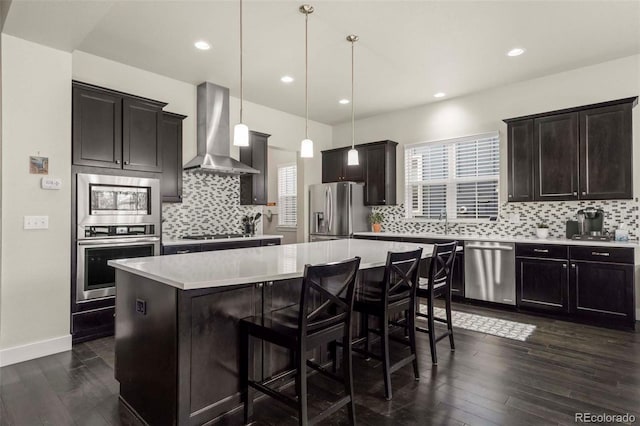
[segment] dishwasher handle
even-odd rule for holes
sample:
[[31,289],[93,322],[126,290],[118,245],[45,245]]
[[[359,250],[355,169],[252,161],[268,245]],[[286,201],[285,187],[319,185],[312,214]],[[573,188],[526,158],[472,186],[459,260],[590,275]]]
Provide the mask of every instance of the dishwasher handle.
[[490,246],[478,245],[470,244],[465,246],[465,249],[474,249],[487,250],[508,251],[513,251],[514,247],[513,246],[503,245]]

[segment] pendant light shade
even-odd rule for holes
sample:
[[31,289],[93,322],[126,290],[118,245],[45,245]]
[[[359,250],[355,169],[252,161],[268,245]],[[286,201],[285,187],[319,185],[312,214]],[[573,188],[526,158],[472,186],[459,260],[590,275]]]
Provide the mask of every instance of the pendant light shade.
[[358,152],[355,148],[355,120],[354,107],[355,103],[354,96],[354,44],[360,38],[356,35],[350,35],[345,39],[351,43],[351,107],[352,135],[352,148],[348,151],[347,164],[349,166],[355,166],[359,165],[359,157]]
[[249,129],[243,122],[243,0],[240,0],[240,122],[234,126],[233,146],[249,146]]
[[313,6],[305,4],[305,5],[300,6],[299,11],[305,15],[305,139],[301,141],[300,152],[301,158],[313,158],[314,154],[313,151],[313,142],[308,135],[308,123],[309,119],[308,108],[308,20],[309,14],[313,13],[314,9]]

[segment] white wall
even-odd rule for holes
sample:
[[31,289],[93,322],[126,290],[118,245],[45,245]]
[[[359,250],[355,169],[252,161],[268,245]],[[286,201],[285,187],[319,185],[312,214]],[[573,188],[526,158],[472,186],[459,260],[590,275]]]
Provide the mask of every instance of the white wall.
[[[388,139],[399,142],[397,170],[398,203],[404,202],[404,150],[402,145],[425,141],[440,140],[499,130],[501,140],[501,200],[506,200],[507,157],[506,152],[507,134],[503,119],[640,95],[640,54],[608,62],[501,87],[466,96],[368,118],[356,121],[356,143]],[[351,123],[345,123],[333,127],[333,143],[335,147],[349,145],[351,136]],[[634,168],[640,170],[640,106],[634,109]],[[640,173],[636,172],[634,180],[635,192],[640,194]]]
[[[70,312],[70,221],[71,207],[70,184],[71,138],[71,54],[2,34],[2,214],[2,250],[0,286],[1,295],[0,302],[0,364],[15,362],[16,347],[46,340],[43,350],[57,351],[70,348],[69,324]],[[29,174],[28,163],[30,154],[49,157],[49,176],[60,177],[63,183],[62,190],[48,191],[39,189],[41,176]],[[49,215],[49,230],[23,230],[24,215]],[[38,348],[30,353],[35,356],[39,355]]]

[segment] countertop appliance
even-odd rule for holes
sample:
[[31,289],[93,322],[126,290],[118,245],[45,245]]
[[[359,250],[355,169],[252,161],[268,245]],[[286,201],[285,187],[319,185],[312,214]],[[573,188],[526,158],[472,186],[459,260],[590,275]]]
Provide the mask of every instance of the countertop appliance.
[[484,241],[466,241],[464,247],[465,255],[464,259],[465,293],[466,298],[511,305],[516,304],[515,253],[515,244],[511,243]]
[[310,242],[336,239],[349,238],[356,232],[368,231],[368,216],[372,210],[364,205],[364,184],[352,182],[335,182],[311,185],[309,190],[310,208]]
[[572,236],[573,239],[580,240],[609,240],[610,236],[604,234],[604,210],[592,207],[588,207],[583,209],[578,210],[577,215],[578,229],[578,233]]

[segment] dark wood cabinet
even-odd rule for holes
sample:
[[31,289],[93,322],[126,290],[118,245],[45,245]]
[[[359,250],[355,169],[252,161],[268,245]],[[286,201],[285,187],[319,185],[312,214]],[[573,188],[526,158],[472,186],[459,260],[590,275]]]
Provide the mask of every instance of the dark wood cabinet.
[[164,245],[162,247],[162,255],[183,254],[197,252],[203,251],[202,250],[201,244],[188,244],[186,245],[168,245],[170,246]]
[[250,131],[249,146],[240,148],[240,161],[245,164],[259,170],[259,174],[244,175],[240,177],[240,201],[242,205],[267,205],[268,177],[267,171],[268,145],[268,139],[270,135],[258,132]]
[[613,101],[505,120],[508,126],[508,201],[547,201],[629,199],[633,197],[632,143],[632,109],[637,103],[637,96]]
[[364,204],[368,206],[385,205],[396,205],[396,151],[397,143],[389,140],[356,145],[359,155],[359,166],[347,166],[347,160],[348,152],[352,147],[339,148],[322,152],[322,183],[346,181],[364,182]]
[[73,122],[72,127],[73,137],[73,164],[78,165],[103,167],[120,169],[122,157],[122,97],[101,89],[73,84]]
[[[464,251],[457,251],[453,271],[451,290],[452,296],[464,298],[465,294],[464,266]],[[462,246],[461,241],[458,246]]]
[[532,201],[534,197],[533,180],[533,120],[525,120],[517,122],[508,123],[508,201]]
[[633,197],[632,169],[633,165],[632,150],[632,104],[625,104],[592,109],[580,112],[579,117],[579,123],[580,143],[579,147],[580,165],[580,197],[587,199],[625,199]]
[[516,258],[516,294],[518,307],[522,307],[553,312],[564,313],[569,312],[568,299],[568,260],[562,260],[531,258]]
[[162,165],[161,188],[162,202],[182,202],[182,175],[183,171],[182,166],[182,124],[186,116],[165,112],[163,112],[162,117],[160,137],[162,149]]
[[231,249],[255,247],[265,246],[280,245],[282,239],[276,238],[265,238],[263,239],[250,239],[229,241],[219,240],[217,242],[199,243],[172,245],[162,245],[162,255],[181,254],[199,252],[223,250]]
[[578,199],[578,113],[569,113],[567,114],[560,114],[534,119],[534,187],[535,199],[539,201],[570,200]]
[[162,109],[167,105],[165,103],[73,81],[73,111],[72,118],[73,140],[73,165],[101,167],[148,172],[161,172],[163,155],[162,142]]

